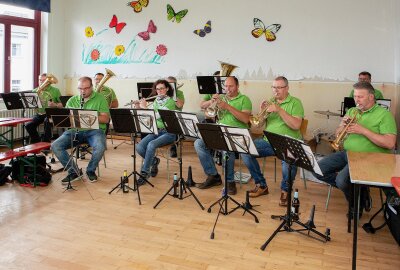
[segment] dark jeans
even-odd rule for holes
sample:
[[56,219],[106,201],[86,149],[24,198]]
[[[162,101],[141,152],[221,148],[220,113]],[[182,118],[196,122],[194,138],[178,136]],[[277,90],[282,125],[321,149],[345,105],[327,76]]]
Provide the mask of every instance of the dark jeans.
[[33,117],[32,121],[28,123],[25,127],[30,137],[30,143],[36,143],[41,141],[41,138],[37,130],[38,126],[43,123],[44,123],[44,130],[43,141],[45,142],[49,142],[51,141],[52,133],[52,125],[48,120],[45,114],[41,115],[38,114]]

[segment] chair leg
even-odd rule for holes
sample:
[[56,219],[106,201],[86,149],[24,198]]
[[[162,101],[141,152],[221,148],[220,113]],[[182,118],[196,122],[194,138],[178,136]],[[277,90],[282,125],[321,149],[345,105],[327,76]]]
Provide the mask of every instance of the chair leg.
[[239,185],[241,189],[242,187],[242,163],[241,156],[239,153]]
[[303,168],[300,168],[300,175],[303,180],[304,186],[306,190],[307,188],[307,182],[306,184],[307,180],[305,178],[305,172]]
[[274,179],[276,184],[277,178],[276,167],[277,161],[275,157],[274,160]]
[[325,210],[328,210],[328,207],[331,193],[332,187],[332,185],[328,185],[328,193],[326,201]]

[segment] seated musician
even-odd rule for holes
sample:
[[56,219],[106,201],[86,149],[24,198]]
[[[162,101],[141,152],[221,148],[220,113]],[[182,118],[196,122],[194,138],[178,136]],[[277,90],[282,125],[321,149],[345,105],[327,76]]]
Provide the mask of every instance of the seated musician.
[[[147,180],[150,176],[155,177],[158,173],[158,166],[160,159],[156,157],[156,149],[165,145],[174,143],[176,139],[176,135],[167,132],[158,112],[159,109],[168,110],[175,110],[176,108],[175,102],[172,97],[172,88],[168,81],[160,79],[153,84],[152,96],[155,92],[157,96],[153,104],[153,108],[156,113],[156,122],[158,130],[158,135],[153,134],[149,134],[143,138],[137,146],[136,151],[144,160],[141,169],[141,174],[143,177],[138,178],[138,184],[140,185],[145,183],[145,179]],[[135,106],[138,108],[147,108],[148,106],[146,99],[141,99]]]
[[[207,101],[204,106],[208,107],[210,106],[216,101],[219,112],[218,123],[230,126],[244,128],[248,128],[249,117],[252,110],[252,104],[249,98],[239,92],[239,83],[237,78],[233,76],[225,78],[225,88],[226,94],[222,95],[214,94],[211,100]],[[218,173],[212,156],[210,150],[206,146],[202,139],[197,139],[194,145],[207,178],[199,187],[201,189],[205,189],[222,183],[221,177]],[[234,180],[234,171],[235,155],[233,152],[229,152],[226,175],[228,182],[227,193],[234,196],[237,192],[236,186]]]
[[107,86],[103,85],[101,87],[99,92],[98,86],[101,81],[104,77],[104,74],[102,73],[96,73],[94,77],[95,84],[95,88],[97,92],[98,92],[105,97],[109,106],[109,108],[118,108],[119,105],[118,100],[115,93],[113,89]]
[[[397,130],[395,120],[393,116],[390,112],[375,103],[375,91],[372,85],[368,82],[361,81],[353,85],[354,89],[354,96],[356,107],[349,109],[336,131],[336,135],[340,134],[343,129],[348,126],[345,132],[348,136],[344,137],[343,146],[344,150],[339,151],[329,155],[318,162],[324,176],[314,174],[317,178],[330,184],[342,190],[347,200],[352,203],[350,196],[350,178],[346,151],[365,152],[375,152],[390,153],[395,146]],[[369,197],[365,189],[361,189],[361,210],[368,207]],[[354,116],[357,111],[358,113],[357,120],[348,125],[349,119]]]
[[67,149],[71,149],[71,142],[75,137],[79,144],[88,143],[93,149],[92,156],[87,167],[86,173],[90,182],[97,182],[97,176],[95,172],[106,148],[106,138],[105,133],[106,125],[109,121],[109,110],[107,102],[104,97],[93,90],[92,79],[89,77],[81,77],[78,81],[78,89],[81,95],[75,95],[69,99],[66,105],[67,108],[72,108],[94,110],[98,111],[98,118],[100,129],[95,129],[67,130],[56,140],[52,143],[51,148],[56,156],[68,172],[68,175],[62,180],[62,184],[68,184],[69,181],[75,181],[78,177],[75,161],[69,160],[69,156]]
[[45,108],[52,107],[57,107],[61,108],[62,106],[60,99],[61,94],[59,89],[49,84],[42,89],[39,88],[46,81],[47,77],[47,73],[42,73],[39,77],[39,87],[34,89],[33,91],[38,93],[39,98],[43,106],[37,110],[38,113],[33,117],[32,121],[28,123],[25,127],[30,137],[30,143],[36,143],[42,141],[37,130],[38,126],[44,122],[44,135],[42,140],[45,142],[50,142],[52,135],[52,126],[49,122],[46,116],[45,112]]
[[[168,76],[166,80],[170,83],[175,83],[176,85],[176,99],[175,104],[176,108],[174,109],[177,110],[182,111],[185,101],[184,95],[183,91],[179,89],[182,85],[177,85],[177,80],[175,77],[171,76]],[[171,146],[170,151],[170,157],[174,158],[177,157],[177,149],[175,144]]]
[[[302,103],[298,98],[294,97],[289,94],[289,82],[285,77],[281,76],[275,78],[272,84],[273,94],[273,98],[269,105],[267,101],[262,102],[260,110],[266,108],[266,112],[269,114],[266,120],[266,125],[265,130],[270,132],[289,136],[297,139],[301,139],[300,127],[304,116],[304,111]],[[249,196],[256,197],[268,194],[268,187],[265,178],[261,172],[259,164],[256,158],[247,154],[243,154],[242,158],[255,182],[255,187],[249,192]],[[281,206],[287,206],[288,198],[287,193],[288,189],[289,171],[288,172],[289,166],[286,162],[282,161],[282,170],[281,193],[279,204]],[[271,156],[275,155],[272,147],[265,137],[254,141],[256,147],[261,157]],[[297,167],[292,165],[291,180],[294,181],[297,171]]]
[[[358,82],[367,82],[371,84],[371,78],[372,78],[370,73],[366,71],[363,71],[359,73],[358,78]],[[375,99],[384,99],[383,95],[381,91],[377,89],[374,89],[374,95]],[[352,89],[349,95],[349,97],[354,97],[354,89]]]

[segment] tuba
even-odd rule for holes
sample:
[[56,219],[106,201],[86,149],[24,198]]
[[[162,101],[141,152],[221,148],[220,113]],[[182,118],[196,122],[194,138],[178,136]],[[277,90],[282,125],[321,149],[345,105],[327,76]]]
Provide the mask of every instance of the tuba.
[[[221,67],[220,72],[220,76],[230,76],[234,69],[236,69],[238,66],[233,65],[225,62],[219,61]],[[217,105],[217,101],[213,101],[210,106],[206,109],[205,114],[207,117],[212,118],[216,116],[220,113],[221,113]],[[225,102],[227,101],[224,95],[221,100]],[[219,80],[219,82],[222,86],[224,82],[221,80]],[[221,117],[219,118],[222,118],[222,114]]]
[[250,124],[254,127],[259,128],[263,125],[270,114],[270,112],[267,112],[268,107],[273,104],[275,103],[275,98],[271,98],[271,99],[266,101],[266,107],[262,110],[256,115],[254,116],[250,116],[250,120],[249,118]]
[[345,126],[344,127],[337,136],[335,140],[330,144],[332,148],[336,151],[339,151],[343,149],[343,144],[346,137],[347,137],[348,133],[347,131],[351,124],[357,123],[363,112],[357,107],[355,107],[354,112],[351,118],[349,118]]
[[50,101],[51,101],[52,97],[50,93],[44,91],[49,85],[58,83],[58,79],[53,75],[52,74],[48,74],[46,75],[46,79],[37,89],[37,93],[40,100],[43,106],[47,107],[47,102]]
[[[111,70],[106,68],[106,74],[99,83],[96,88],[96,90],[99,94],[102,90],[103,86],[111,77],[116,76]],[[111,101],[112,95],[111,91],[110,93],[109,93],[103,96],[106,98],[106,99],[109,105],[111,104],[112,100]]]

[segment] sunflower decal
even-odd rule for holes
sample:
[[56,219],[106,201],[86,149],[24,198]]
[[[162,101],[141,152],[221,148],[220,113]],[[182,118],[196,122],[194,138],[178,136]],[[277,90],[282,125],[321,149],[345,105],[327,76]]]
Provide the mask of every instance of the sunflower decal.
[[86,37],[90,38],[93,37],[94,33],[94,32],[91,27],[86,27],[85,29],[85,33]]
[[125,47],[122,45],[118,45],[116,46],[114,52],[115,50],[115,55],[118,56],[122,55],[125,51]]

